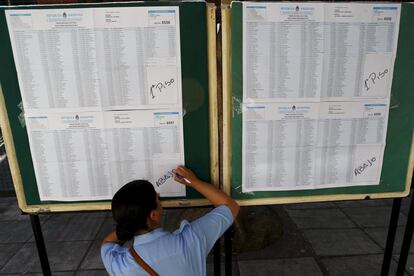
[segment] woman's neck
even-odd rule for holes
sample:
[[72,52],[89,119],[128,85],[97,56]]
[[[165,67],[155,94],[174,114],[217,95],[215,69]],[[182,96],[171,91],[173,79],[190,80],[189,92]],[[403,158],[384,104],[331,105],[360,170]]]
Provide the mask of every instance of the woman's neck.
[[148,229],[146,229],[138,230],[136,233],[136,235],[140,235],[148,233],[162,226],[159,224],[155,224],[150,226],[149,225]]

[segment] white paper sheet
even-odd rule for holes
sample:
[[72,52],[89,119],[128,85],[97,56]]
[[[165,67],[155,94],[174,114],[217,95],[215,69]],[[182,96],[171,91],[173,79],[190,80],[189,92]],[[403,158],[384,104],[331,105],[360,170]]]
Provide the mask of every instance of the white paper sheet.
[[101,199],[111,199],[113,194],[124,184],[135,179],[145,179],[150,181],[163,196],[185,196],[185,187],[174,181],[172,177],[159,182],[162,177],[178,165],[184,163],[182,125],[182,116],[179,110],[130,110],[121,111],[66,113],[36,114],[27,116],[27,124],[32,155],[40,196],[44,200],[59,200],[63,201]]
[[261,3],[243,2],[243,9],[243,81],[243,102],[251,102],[334,101],[349,101],[370,98],[384,99],[389,97],[394,63],[396,53],[399,27],[400,4],[334,3]]
[[172,106],[181,105],[181,75],[179,13],[178,7],[129,7],[123,8],[46,9],[42,10],[7,10],[6,15],[23,102],[26,111],[41,109],[59,112],[66,108],[71,108],[79,111],[150,108],[167,108]]
[[381,100],[376,101],[354,102],[298,103],[276,103],[244,104],[243,109],[243,192],[258,191],[310,189],[346,186],[378,184],[382,165],[386,134],[388,113],[388,102]]

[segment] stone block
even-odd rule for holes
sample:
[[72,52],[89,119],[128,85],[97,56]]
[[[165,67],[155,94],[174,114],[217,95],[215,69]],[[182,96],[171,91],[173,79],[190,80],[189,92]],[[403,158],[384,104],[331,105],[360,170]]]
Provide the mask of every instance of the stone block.
[[[343,208],[342,210],[357,224],[362,227],[388,227],[390,219],[391,213],[391,206],[383,206],[381,207],[377,207],[355,208]],[[407,218],[404,214],[400,213],[398,225],[405,225]]]
[[369,236],[359,229],[314,229],[310,230],[304,230],[305,236],[311,244],[317,255],[324,256],[333,256],[354,255],[371,254],[382,253],[382,249],[368,237]]
[[239,266],[240,276],[258,276],[256,275],[265,276],[283,275],[290,276],[301,276],[305,275],[310,276],[321,276],[323,275],[315,260],[310,257],[306,258],[279,259],[239,261]]
[[296,224],[300,229],[319,228],[352,228],[357,227],[352,221],[348,219],[344,213],[340,210],[336,209],[310,209],[308,210],[288,210],[289,215]]
[[[341,257],[325,258],[322,259],[322,262],[325,266],[330,276],[344,276],[353,275],[370,276],[374,276],[381,275],[381,272],[383,257],[382,253],[378,255],[352,256]],[[392,261],[388,275],[396,275],[396,271],[397,265],[395,261]]]
[[[76,242],[51,242],[46,244],[48,258],[51,270],[56,272],[75,271],[84,257],[90,245],[90,242],[84,241],[78,241]],[[3,268],[0,272],[0,274],[6,274],[19,273],[24,274],[36,272],[42,272],[39,258],[36,246],[34,243],[26,243],[16,254]]]

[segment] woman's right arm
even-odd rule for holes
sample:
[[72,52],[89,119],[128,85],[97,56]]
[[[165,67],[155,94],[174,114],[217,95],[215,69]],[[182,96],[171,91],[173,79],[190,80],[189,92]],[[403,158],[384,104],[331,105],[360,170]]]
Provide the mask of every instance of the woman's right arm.
[[176,173],[175,180],[185,185],[192,187],[204,196],[216,207],[222,205],[228,206],[232,213],[234,220],[237,216],[240,208],[237,202],[231,198],[226,194],[222,191],[218,189],[213,185],[202,181],[190,170],[182,166],[176,167]]

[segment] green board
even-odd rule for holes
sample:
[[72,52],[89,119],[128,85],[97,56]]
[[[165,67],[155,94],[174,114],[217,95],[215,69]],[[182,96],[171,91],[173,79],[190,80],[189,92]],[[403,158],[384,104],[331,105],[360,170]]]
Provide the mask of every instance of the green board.
[[[193,170],[203,180],[210,181],[210,160],[209,127],[208,59],[206,3],[202,2],[142,2],[138,3],[79,4],[61,6],[61,8],[77,8],[116,7],[165,6],[179,6],[180,21],[181,64],[182,72],[183,107],[186,112],[183,119],[184,129],[185,165]],[[63,202],[50,202],[40,201],[26,129],[19,120],[19,116],[22,116],[21,103],[21,97],[4,10],[9,9],[56,9],[60,6],[50,6],[43,6],[0,7],[0,58],[1,62],[0,71],[0,80],[2,87],[5,104],[16,153],[17,161],[21,175],[24,194],[27,205],[57,204]],[[191,188],[187,188],[185,200],[204,198],[200,194]],[[178,197],[169,199],[184,199]]]
[[[329,196],[346,195],[345,199],[362,198],[366,195],[379,194],[385,195],[392,193],[401,193],[401,196],[408,193],[407,180],[407,174],[413,134],[414,116],[414,85],[412,81],[414,77],[414,4],[402,4],[397,54],[393,77],[391,107],[395,102],[398,107],[390,109],[383,166],[379,185],[369,186],[330,188],[310,190],[282,191],[263,191],[251,193],[242,193],[241,187],[242,183],[242,112],[233,112],[232,119],[232,137],[231,148],[232,152],[231,167],[231,197],[240,200],[268,199],[297,198],[288,202],[299,202],[329,200]],[[231,8],[231,45],[232,57],[231,61],[232,71],[232,95],[233,110],[240,110],[243,97],[243,60],[242,56],[243,34],[242,26],[243,12],[242,2],[233,2]],[[311,200],[313,196],[317,200]],[[311,198],[306,201],[306,197]]]

